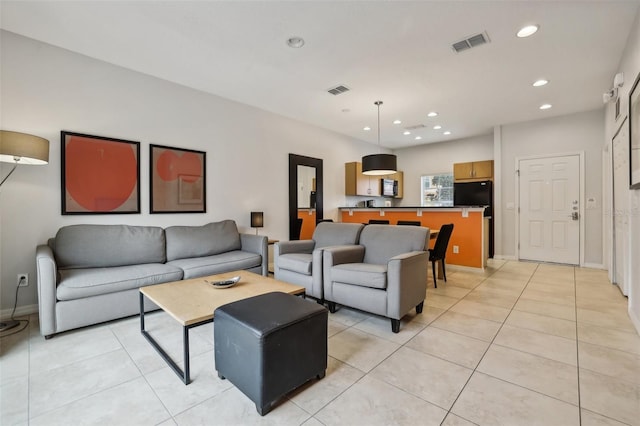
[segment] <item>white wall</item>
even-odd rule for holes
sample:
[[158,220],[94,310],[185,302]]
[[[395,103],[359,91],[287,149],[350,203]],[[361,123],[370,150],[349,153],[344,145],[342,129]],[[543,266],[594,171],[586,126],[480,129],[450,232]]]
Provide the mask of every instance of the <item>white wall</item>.
[[[0,32],[1,128],[39,135],[50,141],[50,163],[45,166],[21,166],[9,179],[0,190],[0,277],[1,281],[0,306],[5,314],[13,305],[17,272],[30,273],[30,286],[20,290],[18,306],[36,305],[35,247],[54,235],[60,226],[78,223],[90,223],[146,225],[198,225],[222,219],[234,219],[242,230],[250,232],[250,211],[265,211],[265,226],[259,233],[278,239],[288,239],[288,154],[293,153],[323,159],[325,216],[337,218],[337,207],[344,205],[344,162],[357,160],[371,152],[372,145],[254,108],[131,71],[6,32]],[[62,216],[60,196],[60,130],[141,141],[141,215],[104,215]],[[207,151],[207,214],[149,214],[149,147],[150,143]],[[0,174],[7,175],[10,165],[2,163]]]
[[499,245],[502,249],[500,255],[511,257],[516,255],[515,240],[516,210],[506,208],[507,203],[518,204],[515,195],[516,178],[515,169],[516,158],[539,155],[571,153],[581,151],[585,152],[585,198],[595,198],[597,205],[595,209],[585,210],[585,251],[584,260],[587,265],[603,265],[602,222],[602,151],[604,132],[604,109],[597,110],[540,120],[501,126],[501,191],[502,205],[500,206],[502,235]]
[[[617,72],[623,72],[625,80],[624,86],[619,91],[621,116],[616,122],[615,117],[614,102],[607,105],[605,124],[605,142],[610,148],[612,139],[623,120],[628,114],[628,101],[630,92],[636,78],[640,78],[640,13],[639,11],[631,31]],[[629,190],[629,198],[631,209],[629,213],[630,240],[630,252],[628,257],[631,261],[631,276],[627,278],[630,285],[629,296],[629,314],[640,334],[640,265],[637,261],[640,256],[640,190]],[[613,74],[610,81],[613,81]]]
[[487,160],[493,159],[493,134],[481,136],[440,143],[436,143],[401,149],[394,151],[398,160],[398,168],[404,172],[404,196],[397,206],[421,206],[420,176],[443,173],[453,173],[453,163]]

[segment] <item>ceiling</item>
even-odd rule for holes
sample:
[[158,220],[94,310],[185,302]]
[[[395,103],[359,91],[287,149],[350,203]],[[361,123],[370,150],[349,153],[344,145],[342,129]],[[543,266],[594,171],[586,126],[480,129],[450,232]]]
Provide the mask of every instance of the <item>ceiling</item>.
[[[494,126],[602,108],[602,93],[611,89],[640,1],[628,1],[314,1],[0,1],[1,25],[3,29],[127,68],[250,105],[372,143],[377,143],[377,113],[374,101],[381,100],[381,144],[391,149],[489,134]],[[453,43],[485,31],[491,42],[456,54],[452,48]],[[541,29],[530,38],[517,38],[514,33],[525,24],[537,24]],[[293,36],[303,37],[306,45],[297,49],[288,47],[286,40]],[[346,85],[351,91],[335,96],[326,91],[337,85]],[[535,89],[531,84],[541,77],[551,82]],[[405,126],[425,125],[403,136]],[[552,104],[552,109],[539,110],[542,103]],[[435,119],[426,116],[431,110],[440,113]]]

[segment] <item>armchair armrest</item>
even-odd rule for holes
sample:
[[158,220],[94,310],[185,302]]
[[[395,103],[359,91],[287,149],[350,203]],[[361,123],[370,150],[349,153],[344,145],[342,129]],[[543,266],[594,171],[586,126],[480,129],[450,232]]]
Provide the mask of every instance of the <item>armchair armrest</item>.
[[261,255],[262,261],[262,275],[267,277],[268,273],[268,244],[267,237],[258,235],[246,234],[240,234],[241,240],[241,250]]
[[274,244],[274,256],[277,260],[277,256],[290,253],[304,253],[311,254],[315,247],[315,240],[293,240],[291,241],[284,241],[278,242]]
[[415,251],[395,256],[389,260],[387,270],[387,290],[388,294],[387,315],[390,318],[399,319],[407,312],[425,299],[426,295],[427,281],[428,257],[428,252],[424,251]]
[[365,249],[362,245],[349,245],[347,246],[335,246],[325,247],[323,250],[323,264],[325,272],[333,266],[346,263],[359,263],[363,262]]
[[53,335],[56,331],[56,324],[55,315],[57,296],[56,297],[57,277],[57,267],[54,255],[52,249],[47,245],[39,245],[36,249],[37,283],[38,297],[39,321],[41,334],[44,336]]

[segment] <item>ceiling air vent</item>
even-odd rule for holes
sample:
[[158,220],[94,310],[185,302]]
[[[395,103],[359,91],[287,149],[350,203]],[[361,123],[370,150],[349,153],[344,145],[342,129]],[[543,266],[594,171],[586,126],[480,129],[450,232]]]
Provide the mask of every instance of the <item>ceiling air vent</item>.
[[452,45],[453,50],[458,53],[465,50],[485,44],[491,42],[486,32],[482,32],[484,33],[477,34],[469,37],[463,40],[457,42]]
[[416,124],[411,126],[405,127],[405,130],[415,130],[427,127],[423,124]]
[[332,88],[328,90],[328,93],[335,95],[338,95],[346,92],[350,90],[349,88],[343,85],[339,85],[337,86]]

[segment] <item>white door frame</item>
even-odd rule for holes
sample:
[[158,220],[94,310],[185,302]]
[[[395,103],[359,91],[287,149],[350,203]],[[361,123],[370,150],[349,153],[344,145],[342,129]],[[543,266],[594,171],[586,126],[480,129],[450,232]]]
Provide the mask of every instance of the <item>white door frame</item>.
[[546,158],[552,158],[568,156],[579,156],[579,165],[580,169],[579,174],[580,199],[579,208],[580,219],[579,232],[579,266],[584,266],[584,261],[585,221],[585,155],[584,151],[573,151],[575,152],[558,153],[517,157],[515,159],[514,172],[516,176],[515,192],[516,208],[515,233],[516,255],[516,259],[520,260],[520,236],[519,232],[520,224],[520,186],[519,163],[523,160],[532,160]]

